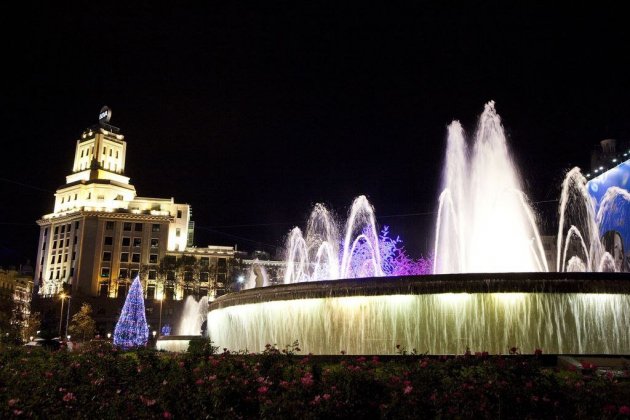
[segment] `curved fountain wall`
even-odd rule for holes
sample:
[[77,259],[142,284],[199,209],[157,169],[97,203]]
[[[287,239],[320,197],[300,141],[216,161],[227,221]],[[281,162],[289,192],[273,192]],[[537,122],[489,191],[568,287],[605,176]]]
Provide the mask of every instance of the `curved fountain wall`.
[[570,354],[630,354],[630,275],[623,273],[492,273],[379,278],[300,283],[249,290],[222,296],[209,305],[208,332],[215,345],[232,350],[262,351],[267,343],[282,347],[298,339],[304,353],[323,354],[339,354],[342,350],[350,354],[395,354],[397,344],[420,353],[439,354],[461,354],[467,349],[506,354],[511,347],[517,347],[526,354],[539,348],[547,353]]

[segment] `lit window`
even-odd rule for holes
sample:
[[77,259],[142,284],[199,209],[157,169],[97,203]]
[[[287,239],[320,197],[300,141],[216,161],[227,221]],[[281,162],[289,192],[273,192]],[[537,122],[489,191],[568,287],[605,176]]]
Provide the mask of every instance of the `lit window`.
[[108,267],[102,267],[101,270],[101,277],[109,277],[110,275],[110,268]]
[[150,246],[153,248],[157,248],[159,244],[159,240],[155,238],[153,238],[152,237]]

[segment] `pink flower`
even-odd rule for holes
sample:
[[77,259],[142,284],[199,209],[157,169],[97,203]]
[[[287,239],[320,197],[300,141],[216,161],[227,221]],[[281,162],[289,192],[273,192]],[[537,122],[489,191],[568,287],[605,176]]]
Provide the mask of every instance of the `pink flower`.
[[266,394],[268,391],[268,387],[266,386],[262,386],[257,389],[257,390],[259,394]]
[[23,411],[18,409],[14,409],[13,412],[14,415],[17,416],[21,415],[23,412]]
[[63,397],[63,401],[68,402],[76,400],[76,398],[72,392],[67,392]]
[[200,378],[201,379],[197,379],[195,383],[197,385],[202,385],[204,382],[204,380]]
[[19,402],[19,398],[16,398],[8,400],[8,406],[11,407],[12,407]]
[[411,393],[413,389],[413,387],[411,385],[407,385],[404,389],[404,391],[403,391],[405,395]]
[[306,373],[301,379],[301,383],[305,386],[308,387],[312,385],[314,382],[312,375],[310,373]]
[[630,416],[630,407],[626,405],[624,405],[619,408],[619,414],[623,415]]
[[168,419],[172,418],[172,414],[170,412],[166,411],[164,411],[163,414],[163,418]]
[[212,375],[207,377],[208,381],[214,381],[217,377],[216,375]]
[[154,399],[150,399],[145,397],[141,395],[140,398],[141,401],[147,406],[153,406],[156,402],[156,400]]
[[327,401],[328,400],[331,398],[331,395],[326,393],[327,394],[323,394],[322,397],[323,399]]
[[53,373],[49,371],[47,371],[46,373],[45,371],[45,375],[48,379],[49,378],[53,377]]

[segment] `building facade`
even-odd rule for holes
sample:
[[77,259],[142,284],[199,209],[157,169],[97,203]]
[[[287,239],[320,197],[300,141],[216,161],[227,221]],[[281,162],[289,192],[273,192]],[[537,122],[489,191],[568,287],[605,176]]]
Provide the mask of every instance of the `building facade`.
[[178,204],[172,199],[139,197],[129,178],[124,175],[126,159],[126,142],[119,129],[109,124],[111,111],[104,107],[98,124],[85,130],[76,142],[74,163],[71,173],[66,176],[66,183],[56,190],[53,212],[44,215],[37,223],[40,227],[38,254],[35,271],[35,283],[39,296],[53,296],[65,290],[71,291],[74,296],[99,296],[116,297],[125,294],[133,278],[143,270],[148,280],[157,279],[155,274],[160,260],[170,251],[182,251],[186,248],[189,236],[190,208],[189,204]]
[[31,265],[24,265],[18,269],[10,268],[8,269],[0,268],[0,333],[6,334],[10,329],[12,332],[23,331],[28,326],[31,304],[31,299],[33,288],[33,271]]

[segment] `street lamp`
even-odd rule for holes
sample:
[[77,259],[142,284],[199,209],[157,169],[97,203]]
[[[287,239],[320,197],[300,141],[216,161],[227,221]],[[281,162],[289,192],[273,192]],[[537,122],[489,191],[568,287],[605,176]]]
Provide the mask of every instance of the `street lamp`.
[[66,295],[63,293],[60,294],[61,304],[60,318],[59,329],[59,337],[61,337],[62,328],[63,314],[64,298],[65,300]]
[[159,321],[159,325],[158,329],[160,336],[162,335],[161,331],[162,319],[162,307],[164,298],[163,294],[159,299],[160,300],[160,304]]
[[110,339],[111,337],[111,333],[108,332],[107,334],[107,338]]
[[71,300],[71,295],[68,295],[67,314],[66,318],[65,335],[68,336],[68,331],[69,315]]

